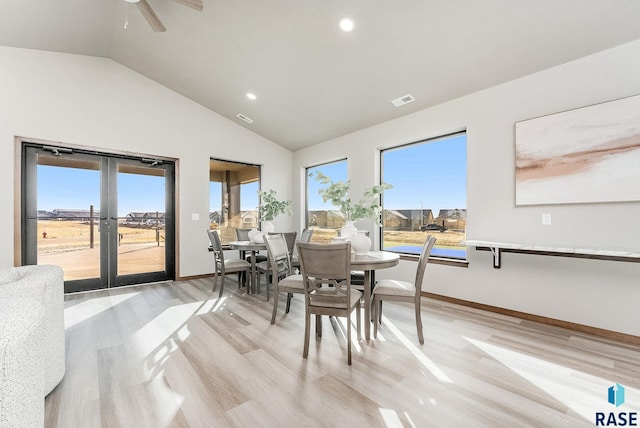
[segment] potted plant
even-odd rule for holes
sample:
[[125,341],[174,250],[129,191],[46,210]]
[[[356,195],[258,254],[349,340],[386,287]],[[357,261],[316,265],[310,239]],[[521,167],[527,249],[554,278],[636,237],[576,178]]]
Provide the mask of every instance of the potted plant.
[[[379,202],[379,196],[385,191],[393,187],[391,184],[384,183],[366,188],[362,197],[356,202],[352,201],[348,194],[352,180],[334,182],[327,176],[316,170],[316,179],[322,184],[327,185],[318,191],[324,202],[330,201],[334,206],[338,207],[345,219],[346,223],[341,230],[341,236],[348,238],[352,240],[352,246],[356,245],[353,238],[357,235],[360,238],[358,231],[354,224],[357,220],[369,219],[381,226],[380,217],[382,209]],[[362,235],[368,242],[363,242],[363,246],[366,245],[365,254],[371,243],[368,237],[363,234]],[[356,254],[362,251],[356,250]]]
[[278,215],[283,214],[291,215],[292,211],[291,205],[293,201],[289,200],[281,201],[276,198],[276,191],[272,190],[268,191],[257,191],[260,197],[259,216],[260,221],[262,224],[261,230],[266,233],[273,232],[274,228],[272,222]]

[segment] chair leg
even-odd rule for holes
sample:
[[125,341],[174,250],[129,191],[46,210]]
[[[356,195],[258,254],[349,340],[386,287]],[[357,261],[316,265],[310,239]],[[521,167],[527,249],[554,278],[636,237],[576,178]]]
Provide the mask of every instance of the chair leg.
[[419,301],[415,303],[416,320],[416,324],[419,341],[420,344],[424,344],[423,329],[422,321],[421,319],[421,315],[420,302]]
[[303,357],[305,360],[308,356],[309,347],[310,331],[310,320],[311,316],[308,310],[305,316],[305,336],[304,340]]
[[347,315],[347,355],[348,365],[352,365],[352,361],[351,336],[351,313],[350,311]]
[[322,337],[322,320],[321,315],[316,315],[316,334],[318,337]]
[[356,308],[356,312],[357,318],[356,322],[357,330],[357,340],[360,341],[362,340],[361,331],[361,306],[359,302]]
[[225,275],[223,274],[220,276],[221,280],[219,295],[220,299],[222,297],[225,283]]
[[275,324],[276,314],[277,314],[278,300],[279,294],[277,289],[274,289],[274,298],[272,316],[271,320],[271,324]]
[[290,309],[291,300],[293,296],[293,293],[288,293],[287,296],[287,300],[285,313],[289,313]]
[[377,321],[380,325],[382,321],[382,306],[383,300],[381,299],[379,299],[379,307],[377,311],[378,313],[378,319]]
[[218,274],[216,273],[215,273],[213,279],[212,293],[213,291],[214,293],[217,287],[218,278]]
[[375,340],[377,337],[378,328],[379,320],[379,316],[378,312],[381,310],[380,305],[380,300],[377,294],[376,296],[375,294],[373,302],[374,318],[374,327],[373,336]]

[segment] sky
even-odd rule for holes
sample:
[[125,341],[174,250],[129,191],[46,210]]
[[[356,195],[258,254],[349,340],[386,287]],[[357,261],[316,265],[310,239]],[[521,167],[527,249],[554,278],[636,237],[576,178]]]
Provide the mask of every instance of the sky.
[[[56,209],[76,209],[89,210],[90,205],[93,205],[95,210],[100,210],[100,171],[42,165],[38,165],[37,174],[38,189],[37,194],[37,201],[38,210],[52,211]],[[152,176],[124,173],[118,173],[118,216],[123,217],[132,212],[165,212],[165,190],[163,177]]]
[[[440,209],[466,209],[466,135],[462,134],[448,138],[384,151],[382,160],[383,168],[382,181],[394,186],[384,193],[384,208],[389,209],[432,209],[436,217]],[[317,190],[323,186],[314,178],[308,178],[308,198],[309,210],[335,209],[329,202],[324,204]],[[347,179],[347,161],[345,160],[314,168],[331,178],[334,182]]]
[[[436,217],[440,209],[466,208],[466,136],[462,134],[445,139],[385,151],[383,155],[383,181],[395,186],[384,193],[384,205],[386,209],[432,209]],[[97,211],[100,205],[100,171],[38,165],[38,209],[50,211],[57,209],[88,209],[92,203]],[[164,177],[118,173],[118,217],[124,217],[130,212],[164,212]],[[334,181],[347,180],[348,160],[344,160],[308,169],[312,171],[319,170]],[[330,203],[323,203],[318,191],[323,186],[313,177],[307,177],[309,210],[334,209]],[[259,182],[242,185],[241,194],[241,210],[257,209]],[[220,210],[220,183],[211,183],[210,188],[210,211]]]

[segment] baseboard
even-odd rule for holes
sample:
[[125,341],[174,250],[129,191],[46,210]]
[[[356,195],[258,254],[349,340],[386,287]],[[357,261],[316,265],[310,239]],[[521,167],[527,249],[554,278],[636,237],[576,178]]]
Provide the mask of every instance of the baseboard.
[[216,275],[212,274],[203,274],[199,275],[185,276],[178,277],[174,280],[176,281],[186,281],[198,279],[212,278]]
[[604,338],[618,341],[635,345],[640,345],[640,336],[632,335],[594,327],[565,321],[518,311],[503,308],[437,294],[425,292],[421,292],[421,296],[433,299],[492,312],[549,325],[560,327]]

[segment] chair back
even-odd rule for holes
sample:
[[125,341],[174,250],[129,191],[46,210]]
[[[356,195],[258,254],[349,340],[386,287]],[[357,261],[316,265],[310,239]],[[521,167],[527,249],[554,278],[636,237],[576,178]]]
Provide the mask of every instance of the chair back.
[[220,238],[216,230],[207,230],[208,237],[212,247],[216,272],[216,273],[220,274],[224,273],[224,255]]
[[311,241],[311,238],[313,234],[313,230],[309,229],[303,229],[299,241],[305,243],[307,243]]
[[282,235],[284,238],[286,242],[287,248],[289,253],[289,257],[293,256],[293,251],[294,251],[297,234],[297,232],[293,231],[295,232],[269,232],[269,235]]
[[419,297],[425,270],[429,259],[430,254],[434,245],[436,241],[436,238],[430,235],[428,235],[423,245],[419,258],[416,274],[415,285],[416,291],[416,295]]
[[237,240],[240,241],[249,241],[249,233],[251,229],[247,228],[237,228],[236,231]]
[[272,271],[272,275],[274,279],[284,276],[287,276],[291,274],[291,266],[289,249],[285,234],[274,233],[270,233],[263,238],[267,248],[269,264]]
[[351,242],[325,244],[319,243],[306,243],[298,242],[297,247],[305,290],[305,297],[307,305],[314,306],[341,308],[347,309],[351,307],[351,281],[350,277],[351,263]]

